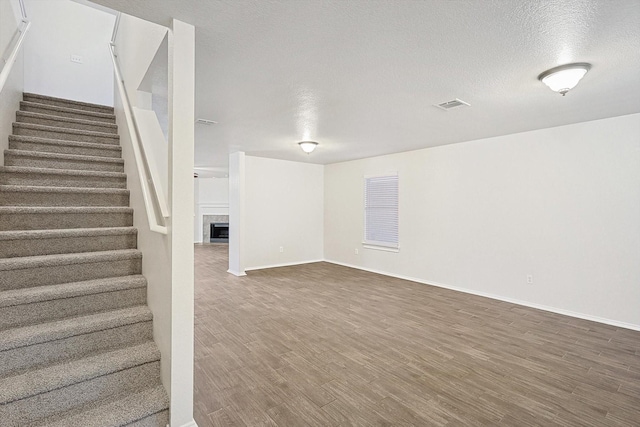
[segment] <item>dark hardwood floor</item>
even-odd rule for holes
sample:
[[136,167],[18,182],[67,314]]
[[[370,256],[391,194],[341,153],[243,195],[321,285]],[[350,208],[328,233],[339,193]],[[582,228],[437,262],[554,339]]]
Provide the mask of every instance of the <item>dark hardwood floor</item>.
[[199,426],[537,426],[640,426],[640,332],[632,331],[330,264],[320,263],[251,272],[241,279],[227,273],[227,246],[197,245],[195,249],[196,269],[195,332],[195,419]]

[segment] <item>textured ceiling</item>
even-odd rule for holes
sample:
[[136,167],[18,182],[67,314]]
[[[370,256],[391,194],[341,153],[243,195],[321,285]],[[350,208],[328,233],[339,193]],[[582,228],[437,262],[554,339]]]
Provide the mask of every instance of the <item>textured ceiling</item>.
[[[640,112],[640,0],[442,0],[420,1],[392,0],[292,0],[288,1],[240,0],[96,0],[95,2],[167,26],[171,17],[196,25],[196,117],[218,121],[214,126],[196,125],[196,166],[224,173],[229,152],[241,150],[253,155],[325,164],[627,114]],[[564,98],[548,89],[537,80],[539,72],[568,62],[590,62],[594,66],[575,89]],[[472,105],[446,112],[432,106],[457,97]],[[305,138],[321,142],[317,150],[308,156],[295,143]]]

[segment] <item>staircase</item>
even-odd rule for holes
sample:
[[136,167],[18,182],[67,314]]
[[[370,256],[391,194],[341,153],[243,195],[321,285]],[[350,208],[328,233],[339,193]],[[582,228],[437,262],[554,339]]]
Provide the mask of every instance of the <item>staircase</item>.
[[129,196],[113,108],[25,93],[5,153],[5,166],[0,168],[0,423],[3,427],[24,426],[87,427],[108,426],[165,427],[168,423],[168,398],[160,382],[159,352],[152,338],[152,315],[146,304],[146,280],[141,274],[141,252],[137,250],[137,231],[133,226],[133,211],[129,206]]

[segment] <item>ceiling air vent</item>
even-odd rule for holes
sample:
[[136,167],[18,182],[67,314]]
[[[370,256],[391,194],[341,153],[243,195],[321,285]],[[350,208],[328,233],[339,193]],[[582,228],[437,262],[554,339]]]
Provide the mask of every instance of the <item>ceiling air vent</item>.
[[200,118],[199,117],[196,121],[196,124],[213,125],[217,124],[218,122],[211,120]]
[[437,107],[441,109],[446,111],[459,107],[466,106],[470,106],[470,104],[461,100],[457,98],[453,100],[434,105]]

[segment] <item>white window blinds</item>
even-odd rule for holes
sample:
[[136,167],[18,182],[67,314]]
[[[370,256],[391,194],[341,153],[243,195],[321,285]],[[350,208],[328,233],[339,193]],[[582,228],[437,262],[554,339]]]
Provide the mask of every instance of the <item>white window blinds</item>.
[[365,177],[365,230],[364,243],[372,245],[394,248],[398,248],[399,244],[398,225],[398,174],[390,174],[383,176],[375,176]]

